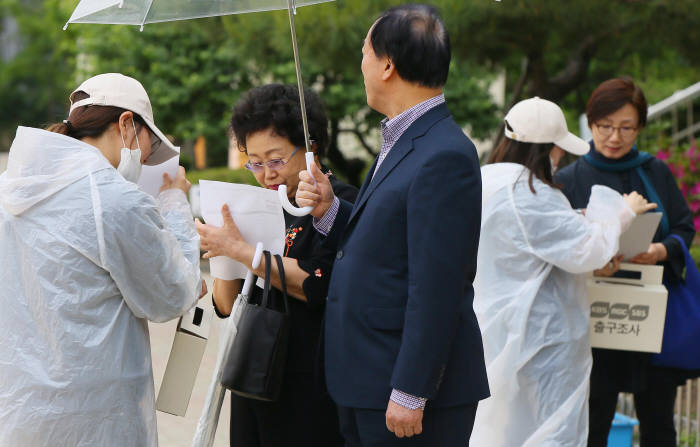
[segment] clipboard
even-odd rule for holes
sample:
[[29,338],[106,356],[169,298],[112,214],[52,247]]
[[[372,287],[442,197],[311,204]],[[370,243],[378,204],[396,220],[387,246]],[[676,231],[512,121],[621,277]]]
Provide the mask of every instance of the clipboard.
[[628,230],[623,233],[620,237],[618,255],[623,255],[626,260],[630,259],[639,254],[647,251],[652,241],[661,220],[662,213],[658,212],[651,212],[636,216]]

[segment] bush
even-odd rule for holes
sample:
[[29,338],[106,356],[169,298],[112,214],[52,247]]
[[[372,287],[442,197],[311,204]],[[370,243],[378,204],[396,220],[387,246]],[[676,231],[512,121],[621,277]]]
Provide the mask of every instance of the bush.
[[[700,231],[700,151],[697,146],[697,142],[694,140],[689,144],[681,145],[675,148],[671,148],[669,144],[663,144],[659,150],[655,154],[657,158],[666,162],[677,181],[678,185],[686,200],[693,215],[693,221],[697,232]],[[700,266],[700,237],[696,235],[694,242],[690,249],[691,255]]]
[[199,180],[207,180],[227,182],[232,183],[247,184],[255,186],[259,186],[259,185],[252,173],[246,169],[237,169],[233,170],[226,167],[219,167],[201,170],[193,170],[188,172],[187,175],[188,180],[193,184],[199,183]]

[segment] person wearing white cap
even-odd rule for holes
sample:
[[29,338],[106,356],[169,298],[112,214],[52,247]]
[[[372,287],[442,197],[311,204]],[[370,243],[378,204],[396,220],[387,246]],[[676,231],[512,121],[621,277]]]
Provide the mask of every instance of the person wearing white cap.
[[166,176],[157,200],[139,190],[135,183],[142,163],[157,164],[179,153],[154,124],[149,96],[137,80],[118,74],[102,74],[87,80],[71,94],[72,106],[67,120],[46,130],[20,127],[10,149],[7,171],[0,175],[0,328],[0,445],[30,447],[57,446],[157,446],[154,390],[147,320],[162,322],[182,315],[195,304],[203,287],[199,267],[199,240],[185,194],[189,187],[182,167],[174,180]]
[[594,186],[585,214],[573,210],[565,196],[552,181],[552,170],[565,151],[578,155],[585,154],[589,148],[586,142],[568,132],[564,115],[557,104],[535,97],[517,103],[505,116],[505,137],[482,169],[483,194],[481,232],[475,284],[474,306],[482,332],[487,370],[492,396],[479,405],[470,445],[494,447],[524,446],[529,447],[582,447],[586,445],[588,422],[587,401],[591,356],[588,334],[588,308],[582,274],[605,266],[617,253],[619,236],[630,224],[635,215],[656,207],[634,192],[624,197],[610,188]]

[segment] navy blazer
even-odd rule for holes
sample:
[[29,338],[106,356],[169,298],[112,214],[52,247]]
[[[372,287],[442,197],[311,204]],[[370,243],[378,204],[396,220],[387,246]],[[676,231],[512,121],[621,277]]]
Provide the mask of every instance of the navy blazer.
[[452,119],[446,104],[432,109],[413,123],[395,144],[373,178],[374,166],[370,169],[354,206],[344,200],[325,243],[337,250],[327,301],[325,362],[328,389],[337,404],[348,407],[386,409],[392,388],[430,400],[427,406],[442,407],[474,403],[489,396],[480,330],[472,305],[481,215],[481,181],[478,157],[474,146]]

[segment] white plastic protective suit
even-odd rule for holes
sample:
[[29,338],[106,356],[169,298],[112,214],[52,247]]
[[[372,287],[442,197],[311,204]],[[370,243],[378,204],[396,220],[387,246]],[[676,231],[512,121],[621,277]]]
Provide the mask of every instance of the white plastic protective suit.
[[536,195],[530,189],[528,182],[530,171],[518,164],[499,163],[482,167],[483,190],[482,221],[475,290],[474,306],[482,333],[491,397],[479,403],[470,446],[476,447],[583,447],[587,444],[589,375],[592,363],[589,339],[589,308],[586,295],[584,273],[603,267],[617,253],[619,236],[636,216],[620,194],[605,186],[594,186],[585,216],[573,210],[562,192],[533,178]]
[[195,304],[201,287],[199,264],[199,240],[185,196],[180,190],[165,190],[156,201],[122,178],[95,147],[65,136],[37,129],[19,127],[10,151],[7,171],[0,176],[0,329],[0,447],[158,446],[154,392],[147,320],[163,322],[181,315]]

